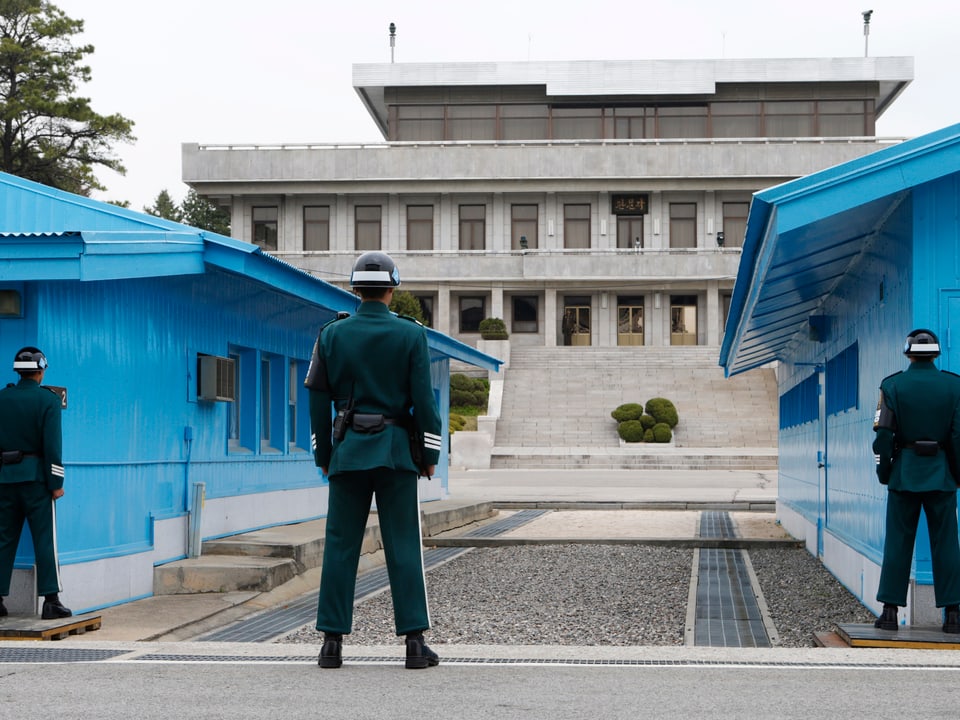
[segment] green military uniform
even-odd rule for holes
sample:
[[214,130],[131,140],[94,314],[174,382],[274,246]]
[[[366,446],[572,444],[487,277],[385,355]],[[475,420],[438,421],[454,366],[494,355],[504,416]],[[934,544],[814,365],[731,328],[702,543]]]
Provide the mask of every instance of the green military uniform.
[[926,515],[930,534],[936,602],[938,608],[960,603],[960,547],[958,541],[956,483],[950,469],[947,452],[960,459],[960,377],[951,373],[938,371],[931,359],[914,359],[906,371],[887,377],[882,381],[873,448],[877,456],[877,470],[880,482],[888,486],[885,544],[877,600],[885,604],[905,606],[916,533],[921,507]]
[[61,402],[59,395],[28,378],[22,378],[19,383],[0,390],[0,450],[5,452],[20,451],[24,454],[19,462],[4,462],[0,467],[0,596],[8,595],[15,556],[24,521],[28,522],[32,536],[37,568],[37,590],[39,595],[52,595],[61,590],[57,556],[55,506],[52,493],[63,488],[64,472],[62,463]]
[[[311,371],[325,374],[325,388],[310,391],[310,412],[316,465],[327,469],[330,485],[328,514],[316,628],[327,633],[351,633],[356,574],[371,500],[375,495],[392,594],[397,635],[424,630],[430,627],[424,579],[418,486],[420,469],[439,462],[441,423],[432,388],[426,331],[419,323],[393,315],[382,301],[364,301],[355,315],[328,324],[320,331]],[[381,429],[363,433],[356,420],[340,441],[332,440],[331,402],[337,410],[345,410],[350,402],[356,415],[382,415],[386,421]],[[419,467],[413,460],[407,426],[410,421],[423,437],[423,456]]]

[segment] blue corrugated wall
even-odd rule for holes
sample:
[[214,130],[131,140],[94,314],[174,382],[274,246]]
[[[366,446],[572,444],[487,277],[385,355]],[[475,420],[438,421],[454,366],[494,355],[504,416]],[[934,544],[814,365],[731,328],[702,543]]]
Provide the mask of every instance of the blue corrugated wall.
[[[855,382],[856,397],[845,397],[841,405],[852,401],[855,406],[825,414],[825,425],[818,419],[780,429],[779,486],[780,500],[824,532],[828,531],[878,564],[882,558],[886,490],[876,480],[872,443],[872,422],[882,378],[907,367],[901,349],[906,332],[921,325],[936,330],[947,348],[937,365],[960,373],[960,348],[951,342],[951,334],[960,331],[960,225],[957,220],[960,203],[960,179],[956,175],[915,188],[877,230],[866,251],[827,300],[821,312],[830,319],[825,342],[802,341],[779,369],[781,397],[815,373],[826,386],[819,391],[830,395],[829,382]],[[923,526],[917,540],[916,579],[923,584],[931,581],[929,546]],[[831,377],[831,363],[855,344],[857,357],[856,377]],[[876,588],[863,588],[864,594],[871,598]],[[818,469],[818,459],[826,464]]]

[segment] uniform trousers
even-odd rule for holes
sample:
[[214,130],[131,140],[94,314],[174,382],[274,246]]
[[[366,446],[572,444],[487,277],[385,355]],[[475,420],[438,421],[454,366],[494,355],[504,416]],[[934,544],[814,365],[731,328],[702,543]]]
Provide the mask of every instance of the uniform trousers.
[[322,632],[345,634],[351,633],[357,570],[372,498],[376,498],[378,518],[392,595],[396,633],[400,635],[425,630],[430,627],[424,573],[417,473],[377,468],[372,470],[344,472],[330,477],[328,514],[320,585],[316,628]]
[[939,491],[917,492],[889,490],[887,495],[886,530],[882,567],[877,596],[879,602],[902,606],[907,605],[907,591],[921,507],[927,518],[931,548],[936,607],[942,607],[960,603],[960,545],[958,541],[958,529],[956,492]]
[[44,595],[61,592],[56,542],[55,502],[50,491],[43,482],[0,483],[0,597],[9,594],[12,571],[24,521],[28,522],[32,536],[37,572],[37,594]]

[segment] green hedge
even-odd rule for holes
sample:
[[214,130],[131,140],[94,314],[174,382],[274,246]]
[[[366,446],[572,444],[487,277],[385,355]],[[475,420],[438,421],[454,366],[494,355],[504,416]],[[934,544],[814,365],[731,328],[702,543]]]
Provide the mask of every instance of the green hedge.
[[644,438],[644,430],[642,425],[639,420],[627,420],[622,422],[618,423],[618,435],[626,442],[641,442]]
[[611,417],[619,423],[626,421],[640,420],[643,413],[643,406],[636,403],[627,403],[619,406],[611,413]]
[[625,442],[650,442],[667,443],[672,440],[672,428],[678,424],[679,418],[676,408],[670,400],[663,398],[651,398],[645,406],[637,403],[623,403],[611,412],[611,417],[618,422],[617,432]]
[[678,413],[673,403],[668,399],[656,397],[647,401],[645,408],[645,412],[656,420],[657,423],[665,423],[671,428],[675,427],[679,420]]

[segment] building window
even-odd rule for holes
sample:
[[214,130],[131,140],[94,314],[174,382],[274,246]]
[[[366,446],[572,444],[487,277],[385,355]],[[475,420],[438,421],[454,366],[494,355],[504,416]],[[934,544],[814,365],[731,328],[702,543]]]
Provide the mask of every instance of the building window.
[[271,432],[271,386],[271,381],[270,374],[271,364],[268,359],[264,358],[261,361],[261,401],[260,405],[261,415],[261,450],[270,448]]
[[697,296],[671,296],[671,345],[697,345]]
[[588,249],[590,245],[590,226],[591,208],[589,204],[564,204],[564,247],[568,249]]
[[670,215],[670,248],[697,248],[697,241],[696,222],[697,208],[696,203],[670,203],[669,209]]
[[302,369],[305,374],[307,364],[291,359],[289,363],[288,386],[288,427],[287,431],[288,443],[288,449],[292,451],[305,452],[310,446],[309,409],[309,400],[308,391],[303,384],[303,377],[298,376]]
[[229,346],[227,355],[234,363],[234,401],[229,403],[229,418],[227,438],[228,450],[232,452],[251,453],[258,447],[257,404],[257,354],[255,350],[248,348]]
[[724,202],[722,206],[723,214],[722,230],[724,234],[723,245],[727,247],[742,247],[745,234],[749,209],[749,202]]
[[644,248],[644,239],[643,216],[619,216],[617,219],[617,247],[624,249],[628,248],[639,249]]
[[655,137],[655,115],[652,109],[640,107],[633,108],[613,108],[614,137],[618,139],[638,139]]
[[517,333],[538,333],[538,301],[536,296],[515,296],[512,301],[513,307],[512,328],[512,332]]
[[434,209],[432,205],[407,205],[407,250],[433,250]]
[[495,105],[453,105],[447,107],[447,134],[450,140],[458,141],[469,140],[496,140],[496,122],[497,114]]
[[485,297],[469,297],[465,296],[459,298],[460,333],[474,333],[479,332],[479,327],[481,322],[485,317]]
[[707,127],[707,105],[701,106],[675,106],[659,107],[658,112],[658,131],[657,136],[661,138],[704,138],[708,136]]
[[513,250],[524,249],[533,249],[537,247],[538,229],[538,205],[518,205],[511,205],[511,246]]
[[779,426],[781,430],[815,421],[819,418],[819,374],[815,372],[786,392],[780,397],[779,410]]
[[304,206],[303,211],[303,251],[330,251],[329,238],[330,206]]
[[620,296],[618,300],[618,345],[625,346],[640,346],[644,345],[643,296]]
[[276,206],[269,207],[252,207],[253,243],[266,250],[277,250],[278,226],[278,216],[279,212]]
[[381,250],[381,216],[382,210],[380,206],[356,206],[355,211],[355,226],[356,250],[360,251]]
[[459,205],[459,226],[460,236],[459,241],[461,250],[485,250],[485,205]]
[[522,140],[545,139],[550,137],[548,130],[549,110],[548,105],[504,105],[500,107],[501,121],[501,127],[500,140]]
[[400,141],[441,141],[445,138],[443,133],[444,119],[444,106],[408,106],[402,105],[391,107],[396,112],[395,123],[390,124],[396,128],[394,139]]
[[814,133],[814,101],[790,101],[788,102],[767,102],[764,107],[765,137],[811,137]]
[[425,327],[434,327],[433,322],[434,299],[432,295],[422,295],[414,294],[415,299],[419,302]]
[[859,358],[858,343],[855,342],[828,361],[825,367],[825,410],[828,415],[838,414],[845,411],[858,408],[859,368]]
[[760,136],[760,110],[761,104],[757,102],[716,102],[711,104],[711,118],[712,136],[719,138],[754,138]]
[[867,110],[867,103],[861,100],[851,100],[847,101],[819,101],[818,106],[819,129],[817,134],[822,137],[869,136],[874,132],[872,125],[868,125],[869,114]]
[[552,139],[590,139],[603,137],[602,108],[553,108],[552,115]]

